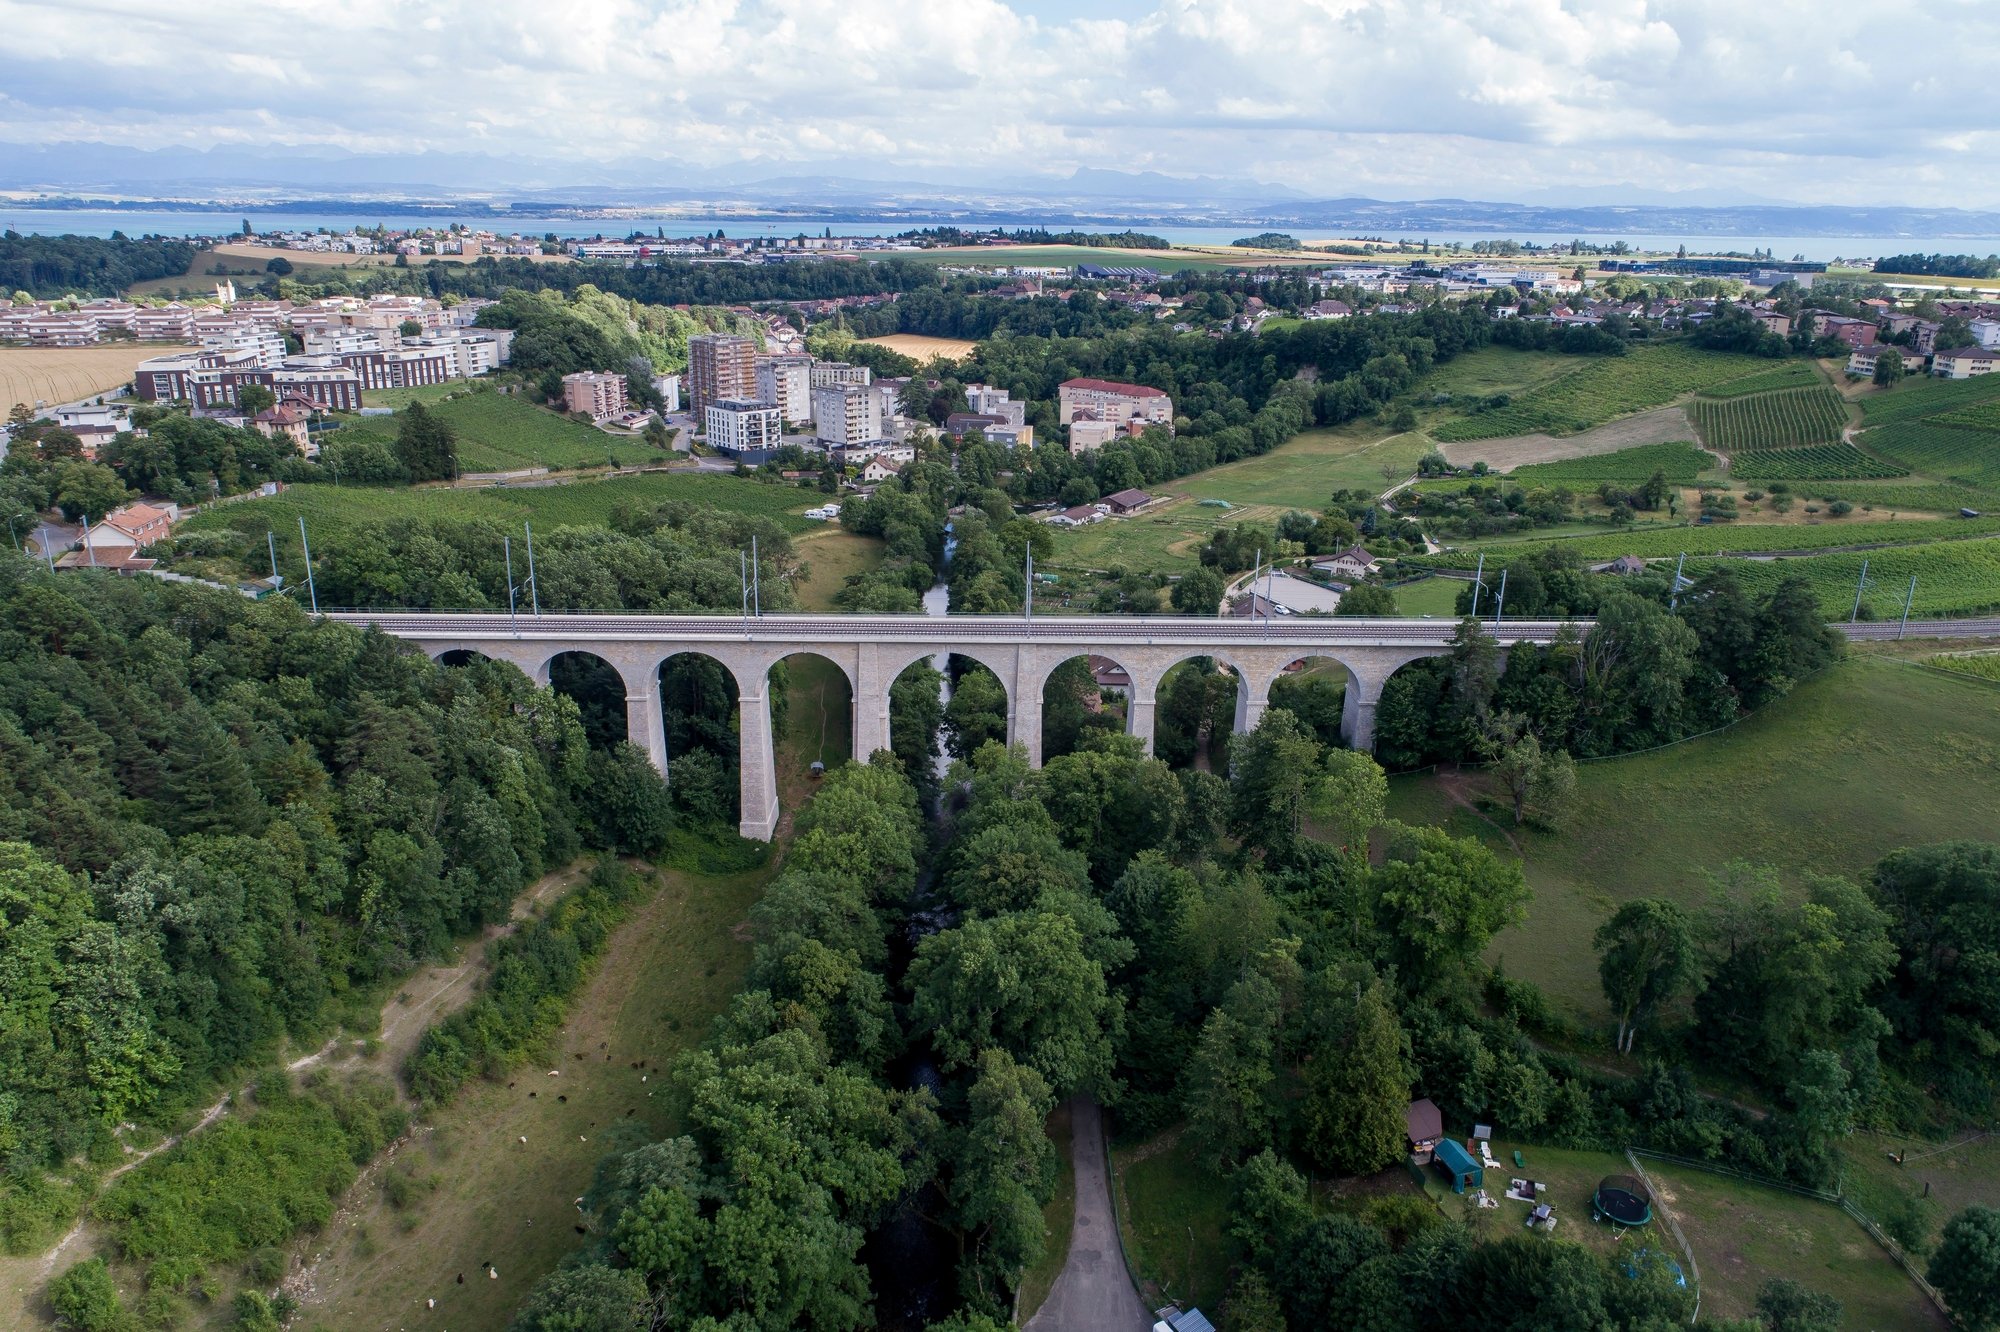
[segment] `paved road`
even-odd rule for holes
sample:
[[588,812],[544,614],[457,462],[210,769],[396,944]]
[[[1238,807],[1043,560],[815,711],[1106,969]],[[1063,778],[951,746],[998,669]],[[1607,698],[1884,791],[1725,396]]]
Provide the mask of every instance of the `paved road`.
[[1078,1095],[1070,1103],[1076,1202],[1067,1261],[1043,1306],[1025,1326],[1028,1332],[1149,1332],[1154,1321],[1139,1300],[1127,1272],[1113,1215],[1099,1107],[1093,1100]]

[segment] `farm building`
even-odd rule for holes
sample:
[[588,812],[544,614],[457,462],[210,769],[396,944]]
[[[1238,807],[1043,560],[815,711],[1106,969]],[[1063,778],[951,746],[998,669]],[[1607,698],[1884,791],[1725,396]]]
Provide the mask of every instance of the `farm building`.
[[1445,1138],[1438,1142],[1432,1162],[1450,1181],[1454,1193],[1462,1193],[1468,1188],[1483,1188],[1483,1170],[1463,1146],[1453,1139]]

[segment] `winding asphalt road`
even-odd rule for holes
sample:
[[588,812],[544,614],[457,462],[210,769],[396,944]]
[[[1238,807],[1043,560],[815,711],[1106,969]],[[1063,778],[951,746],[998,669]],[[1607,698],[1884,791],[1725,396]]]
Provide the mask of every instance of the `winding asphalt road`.
[[1040,1310],[1025,1324],[1026,1332],[1149,1332],[1154,1322],[1134,1291],[1123,1257],[1111,1200],[1100,1108],[1095,1101],[1079,1095],[1070,1102],[1076,1201],[1067,1261]]

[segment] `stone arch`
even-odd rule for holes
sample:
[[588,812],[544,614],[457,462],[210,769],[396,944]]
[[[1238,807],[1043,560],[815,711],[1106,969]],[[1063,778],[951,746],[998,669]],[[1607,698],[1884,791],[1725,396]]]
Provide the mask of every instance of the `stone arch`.
[[646,735],[635,727],[632,683],[613,659],[583,647],[571,647],[550,651],[538,661],[529,676],[574,699],[582,716],[586,736],[593,746],[603,747],[625,739],[646,748]]
[[1345,660],[1331,652],[1307,649],[1278,666],[1267,688],[1267,707],[1286,706],[1324,745],[1344,744],[1347,731],[1344,719],[1348,700],[1359,687],[1354,671]]
[[804,645],[773,659],[764,668],[766,684],[780,665],[788,667],[782,719],[774,707],[773,734],[785,742],[788,749],[796,742],[802,767],[818,760],[830,769],[851,758],[865,761],[868,755],[857,750],[855,730],[856,684],[846,665],[830,652]]
[[[1143,668],[1143,654],[1123,649],[1097,648],[1053,660],[1035,682],[1039,706],[1037,755],[1042,762],[1075,750],[1082,730],[1111,728],[1104,719],[1115,719],[1117,730],[1136,735],[1150,748],[1152,709],[1156,682]],[[1142,691],[1145,701],[1145,725],[1142,733],[1135,704]]]
[[[1148,720],[1153,731],[1153,753],[1178,767],[1207,767],[1214,771],[1223,767],[1227,733],[1252,729],[1262,712],[1268,681],[1251,669],[1249,661],[1230,651],[1192,648],[1163,657],[1154,679],[1155,705]],[[1215,678],[1226,672],[1235,678],[1234,689]],[[1214,670],[1196,674],[1196,664],[1205,661],[1212,663]],[[1204,684],[1198,698],[1190,694],[1196,680]]]

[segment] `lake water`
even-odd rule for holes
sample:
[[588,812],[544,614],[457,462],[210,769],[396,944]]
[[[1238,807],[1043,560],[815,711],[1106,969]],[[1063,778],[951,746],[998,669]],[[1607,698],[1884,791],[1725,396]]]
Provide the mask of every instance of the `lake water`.
[[[496,217],[441,208],[417,210],[268,209],[215,211],[80,209],[36,209],[0,204],[0,226],[27,234],[71,234],[105,237],[118,230],[128,235],[223,235],[236,233],[245,217],[259,230],[348,230],[357,225],[380,225],[394,229],[444,225],[454,222],[538,237],[551,233],[563,238],[626,234],[634,230],[682,236],[721,229],[728,235],[755,237],[831,233],[836,236],[879,236],[934,225],[988,226],[969,218],[852,218],[834,221],[762,217],[722,218],[652,215],[606,218],[545,217],[524,214]],[[1693,252],[1768,250],[1781,260],[1800,254],[1810,262],[1911,252],[2000,253],[2000,237],[1912,237],[1739,235],[1625,233],[1585,234],[1449,231],[1422,233],[1434,243],[1508,239],[1548,246],[1567,246],[1573,239],[1606,246],[1621,240],[1637,251],[1670,252],[1684,244]],[[1233,227],[1138,226],[1134,228],[1182,244],[1221,245],[1261,229],[1247,224]],[[1122,224],[1054,217],[1038,224],[1052,230],[1118,231]],[[1291,229],[1302,240],[1340,239],[1338,230],[1305,227]],[[1009,229],[1030,224],[1009,221]]]

